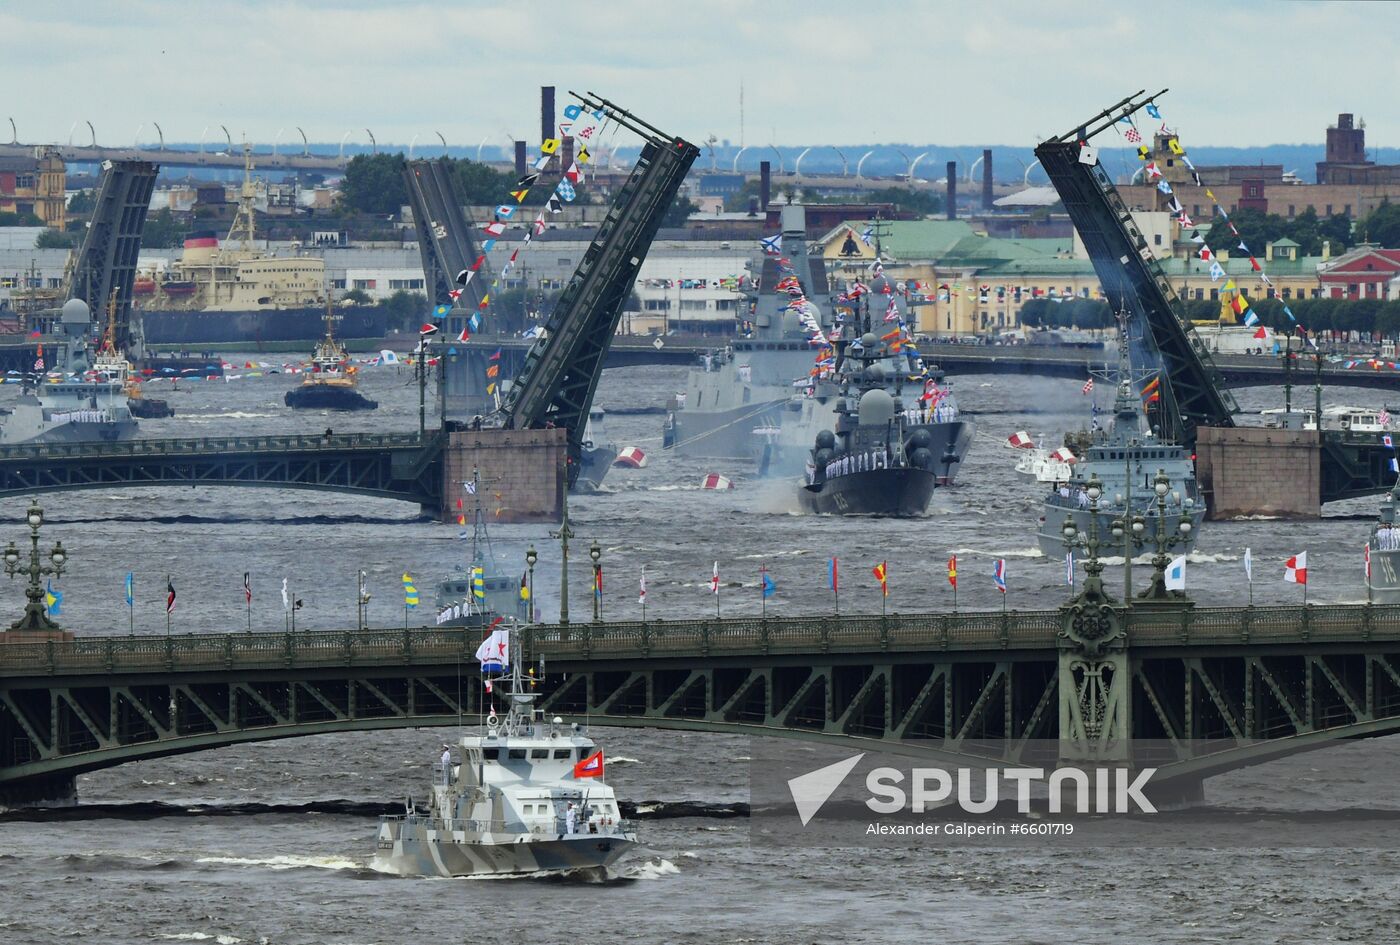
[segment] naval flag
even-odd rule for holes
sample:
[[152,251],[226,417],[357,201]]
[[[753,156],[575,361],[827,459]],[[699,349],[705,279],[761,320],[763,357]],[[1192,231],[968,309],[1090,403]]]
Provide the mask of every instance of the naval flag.
[[600,749],[574,765],[573,770],[574,779],[585,778],[604,778],[604,760],[603,751]]
[[1285,563],[1285,573],[1284,578],[1285,582],[1307,585],[1307,553],[1304,551],[1287,559]]
[[482,672],[501,672],[509,667],[509,632],[504,629],[494,629],[478,648],[475,655],[480,663]]
[[1174,558],[1167,567],[1165,574],[1165,586],[1167,590],[1185,591],[1186,587],[1185,574],[1186,556],[1182,555]]

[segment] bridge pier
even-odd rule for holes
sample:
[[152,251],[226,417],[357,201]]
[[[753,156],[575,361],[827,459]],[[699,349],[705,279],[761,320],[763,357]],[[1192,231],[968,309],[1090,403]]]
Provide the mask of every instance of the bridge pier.
[[19,809],[76,806],[78,801],[75,777],[71,775],[54,774],[31,778],[20,781],[0,784],[0,812]]
[[[444,448],[441,505],[436,511],[441,521],[455,523],[463,516],[469,520],[478,498],[489,523],[558,522],[562,516],[567,453],[566,432],[563,428],[520,430],[484,429],[450,432]],[[479,477],[480,494],[474,497],[466,493],[464,483]]]
[[1286,519],[1314,519],[1319,517],[1322,498],[1322,451],[1317,431],[1243,427],[1223,428],[1201,426],[1197,431],[1197,479],[1206,497],[1208,517],[1215,520],[1251,515],[1268,515]]

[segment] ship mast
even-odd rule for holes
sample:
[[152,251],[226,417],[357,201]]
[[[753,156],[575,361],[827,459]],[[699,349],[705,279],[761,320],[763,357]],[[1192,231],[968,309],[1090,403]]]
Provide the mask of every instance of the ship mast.
[[243,147],[244,157],[244,176],[238,203],[238,208],[228,234],[228,242],[232,243],[236,240],[241,242],[243,251],[251,251],[255,235],[254,213],[257,189],[251,175],[253,167],[251,147],[245,139]]

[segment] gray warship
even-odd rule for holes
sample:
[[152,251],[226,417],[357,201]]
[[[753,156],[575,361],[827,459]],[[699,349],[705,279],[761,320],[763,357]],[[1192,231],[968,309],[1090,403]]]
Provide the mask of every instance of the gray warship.
[[[465,563],[457,565],[452,575],[437,584],[435,602],[437,612],[436,625],[442,627],[487,627],[500,617],[513,617],[520,621],[529,621],[531,603],[524,593],[521,578],[500,572],[496,562],[481,500],[483,485],[475,468],[471,479],[463,483],[464,505],[470,500],[472,529],[470,552]],[[466,538],[465,529],[459,537]]]
[[[793,395],[793,378],[805,377],[813,365],[812,331],[792,305],[794,296],[779,286],[791,276],[819,329],[830,329],[829,283],[823,259],[807,255],[804,207],[790,204],[781,209],[781,255],[764,255],[761,265],[750,336],[735,338],[723,349],[706,355],[688,374],[685,390],[674,397],[663,426],[663,447],[683,456],[758,460],[769,443],[768,431],[778,427],[784,406]],[[791,469],[771,471],[799,474],[805,455],[805,447],[788,458]]]
[[11,413],[0,428],[0,444],[110,442],[135,438],[139,427],[128,405],[129,363],[112,350],[93,354],[90,342],[92,328],[90,307],[80,299],[71,299],[63,305],[58,323],[62,338],[48,349],[53,360],[45,362],[42,345],[32,374],[25,377],[23,389]]
[[[434,764],[430,799],[425,809],[406,801],[405,814],[381,817],[372,867],[383,872],[417,876],[459,876],[602,872],[636,846],[636,835],[620,814],[614,790],[603,782],[603,754],[577,723],[567,726],[557,717],[546,721],[533,705],[535,694],[524,690],[518,660],[512,668],[504,718],[497,716],[493,705],[482,734],[460,737],[455,760],[446,745],[443,760]],[[509,647],[501,654],[509,661]]]
[[1397,518],[1397,505],[1400,501],[1400,478],[1382,502],[1377,522],[1371,528],[1367,544],[1367,567],[1368,601],[1380,604],[1400,604],[1400,522]]
[[1067,435],[1065,444],[1075,455],[1070,479],[1052,483],[1044,502],[1037,535],[1039,549],[1048,557],[1061,557],[1065,551],[1061,532],[1067,515],[1081,532],[1088,533],[1090,515],[1087,484],[1096,477],[1102,484],[1103,496],[1098,503],[1101,526],[1120,518],[1130,522],[1140,516],[1143,523],[1142,535],[1155,535],[1158,504],[1153,482],[1160,470],[1170,481],[1165,510],[1175,533],[1175,523],[1185,513],[1193,525],[1179,553],[1189,553],[1195,546],[1207,509],[1196,480],[1193,460],[1184,447],[1161,439],[1146,426],[1141,399],[1132,377],[1126,342],[1121,342],[1117,386],[1112,419],[1106,430],[1096,424],[1091,432]]
[[582,493],[598,492],[613,462],[618,458],[618,449],[614,444],[604,441],[604,424],[605,412],[601,407],[590,407],[589,419],[585,427],[581,453],[579,474],[573,485],[574,491]]
[[924,514],[938,481],[927,431],[912,421],[902,399],[902,374],[894,374],[894,390],[884,363],[893,359],[886,343],[869,330],[856,341],[837,341],[835,368],[829,379],[821,379],[811,400],[826,407],[823,412],[814,407],[811,414],[823,413],[834,429],[824,429],[816,435],[804,482],[797,493],[803,511],[825,514],[862,514],[910,517]]
[[[882,387],[889,395],[910,457],[918,456],[915,466],[933,471],[939,486],[951,485],[975,434],[975,424],[961,416],[955,396],[941,369],[924,363],[901,320],[893,329],[888,322],[875,323],[870,314],[870,298],[885,298],[893,285],[882,276],[872,279],[868,291],[848,300],[830,337],[830,349],[817,349],[815,364],[800,381],[804,391],[791,395],[779,413],[780,423],[767,431],[759,468],[787,470],[804,461],[817,465],[812,446],[835,423],[850,389],[863,383]],[[847,406],[846,413],[853,418],[858,412]]]

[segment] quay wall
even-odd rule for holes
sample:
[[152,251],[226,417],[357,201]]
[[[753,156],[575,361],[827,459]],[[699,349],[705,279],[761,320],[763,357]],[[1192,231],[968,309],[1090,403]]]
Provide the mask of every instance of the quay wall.
[[1269,516],[1294,520],[1319,518],[1321,509],[1321,447],[1318,431],[1239,427],[1231,428],[1200,427],[1197,431],[1196,476],[1208,502],[1207,518],[1217,520],[1253,516]]
[[462,515],[470,522],[476,500],[465,491],[463,483],[472,480],[474,468],[480,481],[480,499],[488,524],[554,522],[561,520],[565,486],[566,432],[563,428],[530,430],[483,429],[451,432],[445,447],[443,497],[439,514],[442,521],[455,524]]

